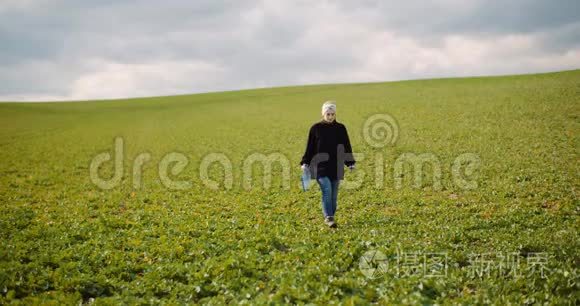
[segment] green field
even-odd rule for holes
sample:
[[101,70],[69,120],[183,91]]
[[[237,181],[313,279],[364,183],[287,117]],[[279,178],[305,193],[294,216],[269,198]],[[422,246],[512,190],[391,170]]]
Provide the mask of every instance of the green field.
[[[580,70],[534,75],[423,80],[381,83],[303,86],[166,97],[72,103],[0,103],[0,303],[152,303],[262,303],[426,304],[521,303],[578,304],[579,297],[580,229],[578,191],[579,184]],[[354,151],[363,155],[354,173],[346,173],[344,185],[364,177],[359,187],[340,188],[336,231],[323,225],[318,185],[303,193],[299,181],[301,160],[309,127],[320,118],[320,104],[329,99],[337,101],[337,120],[347,126]],[[98,154],[108,151],[114,157],[115,137],[122,137],[124,144],[122,180],[112,189],[101,189],[90,179],[90,163]],[[252,169],[253,187],[243,187],[243,164],[252,153],[279,153],[288,159],[291,168],[290,189],[286,188],[282,164],[273,164],[270,188],[260,185],[266,173],[258,163]],[[363,138],[365,120],[375,114],[387,114],[396,120],[399,136],[394,144],[376,149]],[[200,175],[201,161],[220,152],[229,160],[233,169],[232,188],[220,183],[217,191],[205,185]],[[399,175],[394,166],[398,158],[405,154],[431,154],[441,171],[440,189],[434,185],[433,166],[424,167],[421,186],[415,187],[411,166]],[[171,152],[187,158],[188,164],[169,178],[191,183],[179,191],[164,186],[158,170],[161,159]],[[456,158],[467,152],[478,157],[480,165],[464,176],[478,185],[470,190],[456,185],[451,171]],[[380,263],[367,256],[377,250],[388,260],[370,278],[361,262]],[[134,161],[145,152],[151,157],[144,165],[139,189],[134,187]],[[208,169],[211,180],[224,181],[224,171],[216,163]],[[113,159],[98,172],[104,178],[113,175]],[[446,266],[432,264],[439,257],[433,254],[445,254]]]

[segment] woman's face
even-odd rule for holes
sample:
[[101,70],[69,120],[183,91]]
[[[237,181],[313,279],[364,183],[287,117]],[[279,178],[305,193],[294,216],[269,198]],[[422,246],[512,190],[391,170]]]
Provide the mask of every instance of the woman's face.
[[332,122],[336,119],[335,118],[336,115],[334,111],[326,111],[323,117],[324,121],[331,123]]

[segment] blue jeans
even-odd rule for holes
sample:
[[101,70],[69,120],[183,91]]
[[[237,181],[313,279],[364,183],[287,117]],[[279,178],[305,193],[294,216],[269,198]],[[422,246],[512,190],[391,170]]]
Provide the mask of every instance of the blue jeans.
[[317,179],[319,185],[322,193],[322,210],[325,218],[328,217],[334,217],[337,207],[337,198],[340,180],[332,180],[325,176]]

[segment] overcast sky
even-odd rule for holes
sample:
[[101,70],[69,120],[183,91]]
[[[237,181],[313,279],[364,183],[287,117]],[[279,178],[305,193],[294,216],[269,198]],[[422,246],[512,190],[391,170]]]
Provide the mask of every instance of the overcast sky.
[[574,69],[580,69],[580,0],[534,0],[344,1],[171,1],[104,0],[100,1],[58,0],[0,0],[0,101],[75,100],[170,95],[274,86],[328,83],[384,81],[421,78],[530,73]]

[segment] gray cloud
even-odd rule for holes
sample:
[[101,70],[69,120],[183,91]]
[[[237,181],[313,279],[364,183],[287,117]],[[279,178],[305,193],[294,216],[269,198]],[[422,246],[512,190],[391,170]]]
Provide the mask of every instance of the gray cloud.
[[534,72],[580,68],[580,22],[573,13],[580,11],[579,1],[473,1],[445,0],[428,2],[413,0],[403,1],[360,1],[324,2],[267,1],[259,2],[231,1],[166,1],[162,4],[156,1],[22,1],[10,0],[0,4],[0,67],[0,100],[34,100],[112,98],[139,96],[180,94],[210,91],[311,83],[379,81],[414,78]]
[[575,0],[559,0],[555,1],[533,0],[487,1],[471,1],[449,0],[432,1],[410,0],[400,2],[375,0],[368,0],[361,2],[345,1],[339,2],[342,9],[364,20],[369,20],[377,26],[392,29],[411,34],[435,36],[450,34],[476,34],[527,33],[555,28],[579,21],[577,12],[580,11],[580,2]]

